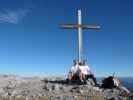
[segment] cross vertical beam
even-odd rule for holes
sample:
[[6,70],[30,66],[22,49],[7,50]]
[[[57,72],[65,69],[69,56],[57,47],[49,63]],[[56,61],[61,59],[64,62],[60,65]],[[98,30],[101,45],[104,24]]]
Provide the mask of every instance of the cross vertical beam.
[[[82,49],[83,51],[82,46],[82,27],[78,27],[78,61],[81,62],[82,58]],[[77,14],[78,12],[78,26],[81,26],[82,24],[82,19],[81,10],[78,10]]]

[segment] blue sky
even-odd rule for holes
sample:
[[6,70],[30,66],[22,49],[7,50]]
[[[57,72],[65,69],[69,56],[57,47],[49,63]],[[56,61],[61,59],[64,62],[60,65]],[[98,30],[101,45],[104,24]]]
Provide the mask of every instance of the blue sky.
[[76,55],[76,42],[77,34],[75,30],[64,30],[60,29],[59,24],[64,23],[76,23],[76,9],[81,8],[83,15],[83,23],[88,24],[97,24],[101,25],[101,31],[89,30],[84,30],[84,57],[87,61],[96,76],[102,76],[109,75],[115,72],[119,76],[133,76],[132,72],[133,68],[133,26],[133,14],[132,12],[133,8],[132,3],[133,5],[133,0],[0,0],[0,74],[16,74],[26,76],[64,75],[67,73],[72,64],[73,59],[75,59]]

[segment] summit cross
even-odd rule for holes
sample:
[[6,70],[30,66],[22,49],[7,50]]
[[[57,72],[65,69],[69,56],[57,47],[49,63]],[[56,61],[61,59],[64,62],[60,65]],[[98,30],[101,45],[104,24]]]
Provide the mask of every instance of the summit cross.
[[100,26],[96,25],[86,25],[82,24],[82,14],[80,9],[78,9],[77,12],[78,21],[77,24],[63,24],[62,23],[61,28],[66,29],[77,29],[78,31],[78,59],[77,57],[78,63],[79,63],[83,61],[82,55],[83,47],[83,36],[81,35],[83,35],[82,31],[84,30],[82,29],[100,29]]

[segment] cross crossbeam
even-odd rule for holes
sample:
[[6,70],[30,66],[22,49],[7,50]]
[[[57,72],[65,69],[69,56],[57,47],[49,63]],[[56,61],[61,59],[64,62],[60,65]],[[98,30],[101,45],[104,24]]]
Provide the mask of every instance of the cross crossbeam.
[[92,25],[84,25],[72,24],[62,24],[61,27],[65,29],[78,29],[80,27],[83,29],[100,29],[100,26]]

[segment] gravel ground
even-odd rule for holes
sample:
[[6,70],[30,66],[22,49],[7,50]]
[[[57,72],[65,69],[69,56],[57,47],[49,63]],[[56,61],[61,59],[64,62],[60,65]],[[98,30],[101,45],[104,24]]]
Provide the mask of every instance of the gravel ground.
[[[123,90],[117,89],[102,89],[102,88],[90,85],[72,85],[66,84],[62,77],[57,77],[42,78],[38,77],[23,77],[11,75],[0,75],[0,98],[1,98],[7,98],[2,100],[88,100],[88,99],[83,99],[84,98],[95,98],[93,99],[89,99],[89,100],[125,100],[120,98],[127,96],[125,95],[127,95]],[[22,98],[20,99],[15,99],[17,98]],[[82,98],[80,99],[75,99],[77,98]],[[62,99],[65,98],[67,99]],[[111,99],[114,98],[116,99]],[[1,100],[3,99],[0,99]]]

